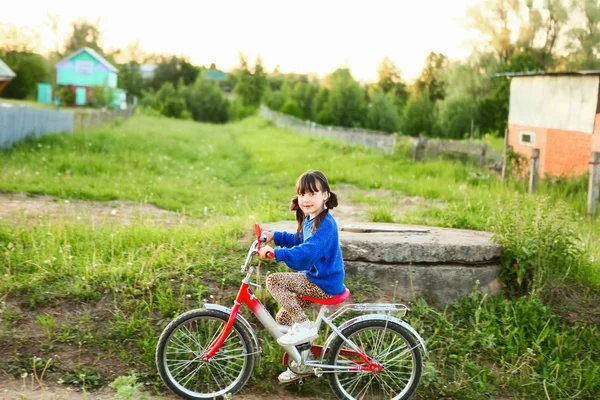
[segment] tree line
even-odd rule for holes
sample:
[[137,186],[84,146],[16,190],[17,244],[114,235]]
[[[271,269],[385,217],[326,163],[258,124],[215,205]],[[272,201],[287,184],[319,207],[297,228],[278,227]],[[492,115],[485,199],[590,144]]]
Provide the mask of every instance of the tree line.
[[[37,82],[52,81],[56,61],[84,46],[91,47],[119,68],[118,86],[139,99],[141,105],[154,112],[170,117],[220,123],[242,118],[256,113],[261,104],[280,112],[322,124],[349,127],[362,127],[389,133],[398,132],[410,135],[425,134],[429,136],[447,138],[463,138],[474,131],[476,135],[501,135],[507,124],[510,88],[508,79],[495,77],[497,73],[516,72],[600,69],[600,0],[483,0],[467,11],[468,29],[476,33],[479,41],[473,44],[471,55],[466,60],[451,61],[442,53],[431,52],[426,58],[419,78],[410,83],[403,79],[401,69],[389,58],[384,58],[377,68],[377,82],[363,84],[355,79],[348,68],[339,68],[322,78],[307,74],[282,74],[278,67],[268,73],[258,57],[252,66],[242,53],[237,67],[218,80],[211,77],[211,72],[219,70],[213,63],[209,67],[193,65],[185,57],[144,54],[135,43],[122,50],[105,52],[101,45],[101,33],[95,24],[84,20],[72,23],[72,33],[61,52],[57,50],[47,57],[43,57],[13,38],[10,27],[0,27],[0,57],[19,75],[2,93],[3,97],[26,98],[34,95]],[[150,63],[156,65],[152,79],[142,79],[141,66]]]

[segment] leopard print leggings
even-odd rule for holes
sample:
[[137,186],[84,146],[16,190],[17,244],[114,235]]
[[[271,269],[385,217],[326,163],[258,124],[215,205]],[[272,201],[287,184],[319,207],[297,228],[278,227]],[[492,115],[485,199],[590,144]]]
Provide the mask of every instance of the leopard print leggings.
[[282,273],[274,273],[267,276],[266,281],[267,289],[282,307],[276,315],[276,321],[282,325],[292,325],[292,323],[301,323],[309,319],[302,310],[315,303],[299,298],[298,294],[300,294],[315,298],[326,299],[333,297],[325,292],[318,286],[309,280],[303,273],[284,272]]

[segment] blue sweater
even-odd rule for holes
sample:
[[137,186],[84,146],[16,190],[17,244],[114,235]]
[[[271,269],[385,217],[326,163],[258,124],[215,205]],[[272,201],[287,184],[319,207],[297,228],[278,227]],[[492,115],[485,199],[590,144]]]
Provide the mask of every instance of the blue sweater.
[[[333,296],[341,294],[345,289],[344,280],[345,274],[341,250],[339,242],[337,223],[330,213],[320,224],[317,230],[305,239],[303,235],[278,231],[274,231],[274,240],[275,244],[282,247],[274,249],[276,262],[283,262],[292,269],[304,272],[307,278],[318,286],[326,293]],[[307,219],[304,223],[309,222],[311,226],[313,221]]]

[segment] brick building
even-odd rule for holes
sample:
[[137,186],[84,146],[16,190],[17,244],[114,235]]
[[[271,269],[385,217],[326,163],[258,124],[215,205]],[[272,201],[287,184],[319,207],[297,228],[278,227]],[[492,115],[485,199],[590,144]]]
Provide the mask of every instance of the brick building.
[[567,176],[580,174],[588,170],[592,151],[600,152],[600,71],[577,71],[572,72],[538,73],[516,73],[498,74],[511,79],[508,130],[508,145],[513,147],[515,151],[529,158],[534,148],[540,149],[540,175]]

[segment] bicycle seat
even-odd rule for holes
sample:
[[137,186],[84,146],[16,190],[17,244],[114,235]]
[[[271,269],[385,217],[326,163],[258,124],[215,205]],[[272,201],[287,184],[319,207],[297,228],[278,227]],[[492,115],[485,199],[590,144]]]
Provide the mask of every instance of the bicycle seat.
[[305,300],[324,305],[333,305],[342,303],[348,299],[350,295],[350,291],[346,287],[345,291],[338,295],[327,299],[322,299],[310,297],[303,295],[299,295],[299,297]]

